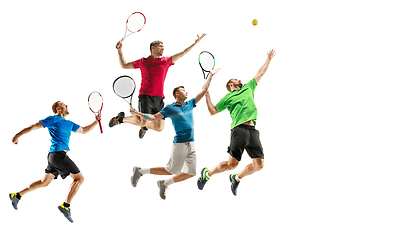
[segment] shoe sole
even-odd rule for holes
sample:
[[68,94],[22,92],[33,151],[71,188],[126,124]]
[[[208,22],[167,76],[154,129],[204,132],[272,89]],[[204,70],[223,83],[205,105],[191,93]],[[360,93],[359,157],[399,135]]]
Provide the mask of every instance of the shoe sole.
[[[159,193],[160,197],[164,200],[166,200],[165,191],[166,191],[166,187],[164,186],[163,185],[163,181],[161,180],[157,182],[158,187],[160,191]],[[164,195],[162,198],[161,192],[161,188],[164,188],[163,192],[164,194],[162,195]]]
[[229,179],[231,183],[231,190],[234,196],[238,195],[237,194],[237,190],[236,188],[234,192],[233,188],[234,186],[231,176],[232,178],[232,173],[229,177]]
[[[135,176],[135,172],[139,170],[140,169],[142,168],[140,168],[135,166],[133,169],[133,174],[131,178],[131,183],[133,187],[136,187],[137,185],[138,180],[139,182],[140,176],[137,178],[136,183],[134,183],[133,178]],[[138,172],[137,174],[139,174]]]
[[[201,186],[199,184],[203,182],[201,182],[203,178],[204,174],[204,170],[207,169],[206,167],[202,169],[201,172],[201,176],[202,177],[198,178],[197,185],[199,190],[203,190],[204,186],[205,186],[206,182]],[[201,181],[200,180],[201,179]]]
[[64,210],[65,209],[62,209],[59,205],[58,207],[59,211],[62,213],[69,222],[73,223],[73,218],[72,220],[70,216],[70,219],[66,214]]
[[13,198],[12,199],[11,194],[9,194],[9,197],[12,202],[12,205],[15,210],[18,210],[17,206],[17,202],[16,205],[14,205]]

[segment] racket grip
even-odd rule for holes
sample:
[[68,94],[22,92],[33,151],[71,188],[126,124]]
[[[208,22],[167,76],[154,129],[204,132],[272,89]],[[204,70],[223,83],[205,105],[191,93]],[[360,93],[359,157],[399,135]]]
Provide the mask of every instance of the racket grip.
[[[124,39],[124,37],[118,42],[121,43],[122,43]],[[117,43],[116,48],[117,49],[119,49],[119,45]]]
[[98,121],[101,133],[103,133],[101,122],[99,119]]

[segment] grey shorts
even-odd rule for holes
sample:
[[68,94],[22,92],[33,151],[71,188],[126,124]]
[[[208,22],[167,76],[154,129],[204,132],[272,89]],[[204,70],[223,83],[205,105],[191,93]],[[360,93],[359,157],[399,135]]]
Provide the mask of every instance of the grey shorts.
[[181,173],[185,173],[191,175],[196,175],[196,159],[197,161],[196,154],[195,144],[192,140],[192,142],[180,143],[173,143],[170,159],[165,168],[168,172],[175,175],[179,175]]

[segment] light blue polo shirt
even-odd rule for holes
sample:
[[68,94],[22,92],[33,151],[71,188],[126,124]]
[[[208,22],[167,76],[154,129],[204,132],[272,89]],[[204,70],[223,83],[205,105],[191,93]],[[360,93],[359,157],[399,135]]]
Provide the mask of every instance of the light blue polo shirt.
[[51,139],[50,139],[52,144],[50,148],[49,152],[56,152],[65,150],[70,151],[69,143],[71,132],[76,132],[80,126],[76,124],[57,115],[53,115],[55,116],[50,116],[40,121],[44,128],[48,128]]
[[174,127],[176,134],[174,138],[174,143],[179,143],[190,142],[194,141],[194,125],[193,112],[193,108],[196,107],[195,102],[195,98],[185,102],[183,106],[174,102],[174,103],[165,106],[160,112],[165,118],[170,118]]

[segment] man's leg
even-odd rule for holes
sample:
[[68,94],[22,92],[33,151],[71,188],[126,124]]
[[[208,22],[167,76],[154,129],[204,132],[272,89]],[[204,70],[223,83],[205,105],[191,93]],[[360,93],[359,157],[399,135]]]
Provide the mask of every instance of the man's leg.
[[150,129],[160,132],[164,129],[164,124],[165,120],[164,119],[160,119],[155,121],[150,122],[145,126],[149,129]]
[[180,175],[175,176],[171,178],[164,180],[159,180],[157,183],[160,191],[159,192],[161,198],[165,200],[166,199],[165,192],[169,185],[186,180],[194,176],[195,175],[192,175],[184,173],[180,173]]
[[173,175],[167,171],[166,171],[164,167],[148,168],[143,169],[139,167],[135,166],[133,169],[133,174],[131,178],[131,183],[133,187],[137,187],[136,186],[141,176],[146,174],[161,175]]
[[[141,173],[145,174],[162,175],[172,175],[170,172],[166,171],[165,167],[158,167],[154,168],[151,168],[148,170],[143,169],[139,170]],[[177,175],[173,177],[173,179],[175,183],[183,181],[190,178],[194,176],[195,175],[192,175],[184,173],[180,173],[180,175]]]
[[220,163],[209,171],[208,173],[209,177],[211,177],[216,174],[219,173],[225,172],[226,171],[235,169],[238,166],[239,162],[237,159],[231,156],[229,156],[229,160]]
[[164,167],[157,167],[155,168],[150,168],[150,172],[148,173],[155,175],[173,175],[164,169],[166,168]]
[[147,120],[143,120],[143,119],[136,115],[130,115],[132,116],[124,117],[123,119],[123,123],[127,123],[139,126],[141,127],[146,126],[148,121]]
[[73,179],[73,181],[70,187],[69,193],[67,197],[65,202],[68,204],[70,204],[73,198],[76,194],[78,191],[80,187],[83,183],[84,181],[84,177],[82,174],[82,173],[73,174],[71,173],[70,175]]
[[246,176],[250,175],[264,168],[264,159],[262,158],[253,158],[252,160],[253,162],[245,167],[240,173],[236,174],[232,174],[230,175],[231,189],[233,194],[236,195],[237,195],[237,189],[241,179]]
[[180,182],[186,180],[195,176],[196,175],[185,174],[187,173],[180,173],[182,174],[173,177],[173,179],[175,183]]
[[245,167],[241,172],[237,174],[239,178],[240,179],[242,179],[244,177],[252,174],[263,169],[264,165],[264,159],[260,158],[253,158],[252,160],[253,162]]
[[48,186],[53,180],[55,177],[54,175],[50,173],[46,173],[43,179],[38,181],[34,182],[31,184],[26,188],[19,192],[20,196],[22,196],[29,192],[33,191],[39,188]]
[[13,207],[17,210],[17,205],[21,199],[21,197],[27,193],[35,190],[39,188],[48,186],[53,180],[55,177],[53,174],[49,173],[47,173],[42,180],[37,180],[39,181],[34,182],[28,186],[28,187],[17,193],[13,193],[9,194],[9,197],[12,202]]
[[84,182],[84,178],[82,174],[83,173],[78,172],[80,173],[74,174],[70,173],[70,175],[73,179],[73,181],[70,187],[69,193],[64,203],[58,206],[59,211],[71,222],[73,223],[73,218],[72,220],[71,213],[70,204],[74,196],[75,196],[83,182]]
[[202,169],[200,178],[198,179],[197,183],[198,189],[202,190],[207,182],[212,176],[218,173],[221,173],[226,171],[235,169],[238,166],[239,162],[238,160],[230,155],[228,161],[225,161],[220,163],[209,171],[207,168]]

